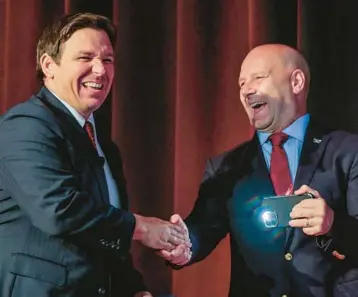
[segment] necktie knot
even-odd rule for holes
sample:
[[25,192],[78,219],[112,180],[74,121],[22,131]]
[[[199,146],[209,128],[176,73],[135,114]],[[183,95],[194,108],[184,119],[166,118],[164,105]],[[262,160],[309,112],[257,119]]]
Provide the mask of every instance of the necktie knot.
[[281,146],[287,141],[288,137],[288,135],[282,132],[276,132],[278,133],[273,133],[269,138],[271,142],[272,146]]
[[94,148],[97,150],[96,142],[95,139],[95,135],[94,128],[91,122],[87,121],[86,121],[84,125],[84,127],[91,142]]

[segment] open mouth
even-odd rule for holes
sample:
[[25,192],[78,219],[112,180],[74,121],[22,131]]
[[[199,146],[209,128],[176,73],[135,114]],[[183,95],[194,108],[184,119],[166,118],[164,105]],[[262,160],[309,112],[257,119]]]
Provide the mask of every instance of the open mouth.
[[81,84],[86,88],[90,88],[96,90],[102,90],[104,88],[104,84],[92,82],[85,82]]
[[267,104],[268,103],[262,102],[255,102],[257,103],[253,103],[251,106],[250,104],[251,108],[255,111],[253,112],[257,112],[263,109]]

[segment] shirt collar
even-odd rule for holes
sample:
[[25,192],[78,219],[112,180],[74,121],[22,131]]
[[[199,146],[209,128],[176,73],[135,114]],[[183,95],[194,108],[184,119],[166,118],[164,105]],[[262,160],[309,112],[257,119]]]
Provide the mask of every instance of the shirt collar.
[[94,128],[95,130],[95,123],[93,115],[93,113],[89,116],[87,120],[74,108],[68,103],[57,96],[54,92],[50,91],[70,112],[74,117],[82,128],[84,127],[86,121],[90,121]]
[[[295,138],[303,142],[304,140],[305,133],[310,119],[310,115],[309,114],[305,114],[299,118],[295,121],[289,126],[282,131],[290,137]],[[261,132],[257,131],[257,135],[259,139],[261,145],[262,145],[267,141],[269,137],[272,133],[265,132]]]

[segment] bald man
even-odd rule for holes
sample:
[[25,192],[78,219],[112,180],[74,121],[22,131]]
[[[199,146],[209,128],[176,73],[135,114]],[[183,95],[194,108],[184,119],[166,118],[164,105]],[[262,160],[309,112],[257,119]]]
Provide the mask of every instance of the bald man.
[[[300,53],[294,49],[284,45],[270,44],[254,48],[243,61],[239,78],[240,98],[249,120],[257,132],[252,139],[229,151],[208,160],[204,176],[194,208],[185,221],[176,216],[173,222],[187,228],[192,244],[192,249],[180,245],[171,251],[160,250],[161,256],[178,268],[203,260],[226,235],[230,233],[231,251],[231,268],[230,297],[274,297],[278,296],[301,297],[349,297],[358,296],[358,182],[358,136],[341,131],[336,131],[324,128],[307,113],[306,106],[310,78],[309,67]],[[307,192],[315,198],[305,200],[295,205],[290,213],[291,220],[288,227],[266,228],[257,214],[263,197],[284,194],[302,194]],[[280,138],[279,144],[274,140]]]

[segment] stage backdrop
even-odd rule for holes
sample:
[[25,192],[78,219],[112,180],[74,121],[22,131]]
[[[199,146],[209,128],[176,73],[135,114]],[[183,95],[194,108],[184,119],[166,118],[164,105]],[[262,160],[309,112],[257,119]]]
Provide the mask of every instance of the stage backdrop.
[[[0,111],[3,112],[13,105],[26,99],[38,89],[35,74],[35,54],[36,40],[45,24],[64,13],[81,12],[95,12],[112,18],[118,27],[118,41],[116,51],[116,77],[110,97],[97,115],[101,133],[110,133],[122,152],[131,200],[131,209],[142,214],[167,219],[173,212],[186,216],[192,208],[203,172],[206,158],[231,148],[249,138],[252,132],[240,103],[237,82],[241,62],[247,52],[254,46],[268,42],[284,43],[301,49],[311,64],[312,72],[312,88],[309,102],[310,110],[326,122],[349,130],[358,131],[357,102],[358,65],[356,33],[358,1],[310,0],[135,0],[0,0]],[[170,293],[179,297],[227,297],[230,263],[230,252],[226,238],[209,257],[200,263],[180,271],[172,271],[150,251],[138,245],[132,245],[136,265],[142,271],[151,290],[157,295]]]

